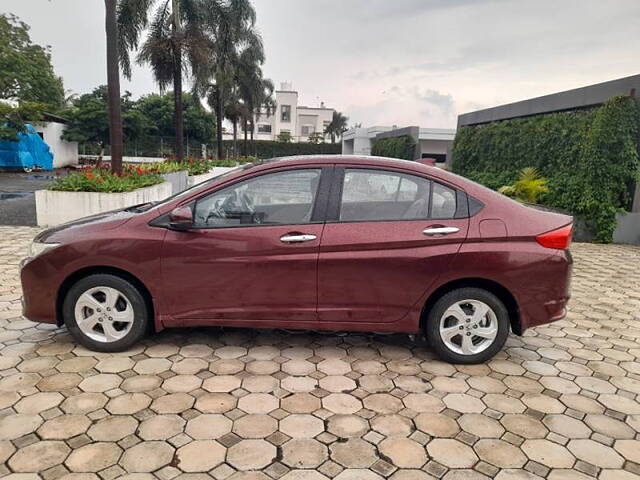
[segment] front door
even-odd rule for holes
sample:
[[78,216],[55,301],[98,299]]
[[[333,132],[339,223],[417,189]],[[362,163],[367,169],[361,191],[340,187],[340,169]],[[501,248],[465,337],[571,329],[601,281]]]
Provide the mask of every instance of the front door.
[[333,222],[328,219],[323,235],[318,266],[319,289],[318,312],[320,321],[345,323],[356,322],[389,323],[401,320],[424,294],[429,287],[446,268],[466,237],[468,228],[468,218],[461,218],[456,190],[423,177],[387,170],[356,168],[345,168],[342,189],[338,188],[331,203],[336,207]]
[[194,229],[184,232],[168,231],[164,242],[162,264],[162,274],[169,307],[174,320],[184,324],[190,321],[215,320],[240,320],[315,321],[317,317],[317,264],[320,241],[324,224],[319,209],[318,194],[322,168],[291,169],[256,175],[199,198],[194,205]]

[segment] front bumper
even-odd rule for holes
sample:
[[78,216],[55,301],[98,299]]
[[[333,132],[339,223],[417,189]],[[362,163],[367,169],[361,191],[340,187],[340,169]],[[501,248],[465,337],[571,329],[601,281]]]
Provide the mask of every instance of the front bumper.
[[47,263],[42,261],[39,257],[23,259],[20,263],[20,275],[22,287],[22,312],[23,316],[30,320],[35,322],[57,324],[56,306],[57,294],[57,274]]

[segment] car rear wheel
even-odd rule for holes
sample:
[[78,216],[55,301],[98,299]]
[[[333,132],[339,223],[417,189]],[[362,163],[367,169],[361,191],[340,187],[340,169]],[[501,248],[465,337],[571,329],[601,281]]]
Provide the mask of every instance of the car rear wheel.
[[425,332],[427,340],[432,348],[440,358],[451,363],[468,364],[482,363],[490,359],[503,347],[508,335],[510,327],[508,311],[502,302],[493,294],[483,289],[468,287],[454,290],[447,293],[437,300],[429,312]]
[[125,350],[137,342],[145,335],[149,321],[149,313],[144,297],[134,285],[120,277],[108,274],[95,274],[83,278],[71,287],[64,300],[63,313],[65,323],[76,340],[89,349],[102,352],[115,352]]

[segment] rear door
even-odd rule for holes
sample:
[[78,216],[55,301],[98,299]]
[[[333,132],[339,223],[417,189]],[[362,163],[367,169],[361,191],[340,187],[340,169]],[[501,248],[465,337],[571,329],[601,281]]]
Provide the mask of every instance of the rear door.
[[399,170],[355,167],[336,167],[326,223],[321,243],[318,268],[318,313],[320,321],[349,323],[354,322],[389,323],[402,319],[447,266],[466,238],[469,222],[466,195],[447,185]]

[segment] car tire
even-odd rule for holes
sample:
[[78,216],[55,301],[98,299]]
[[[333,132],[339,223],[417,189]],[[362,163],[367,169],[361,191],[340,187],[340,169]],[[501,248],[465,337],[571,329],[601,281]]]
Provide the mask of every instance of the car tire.
[[149,324],[149,309],[143,295],[132,283],[118,276],[109,274],[94,274],[78,280],[66,294],[63,305],[63,314],[64,322],[75,339],[88,349],[100,352],[119,352],[127,349],[142,339],[147,332]]
[[503,348],[510,330],[510,323],[508,311],[502,301],[489,291],[480,288],[466,287],[450,291],[438,299],[428,313],[427,321],[425,327],[425,335],[430,346],[441,359],[450,363],[463,364],[476,364],[486,362]]

